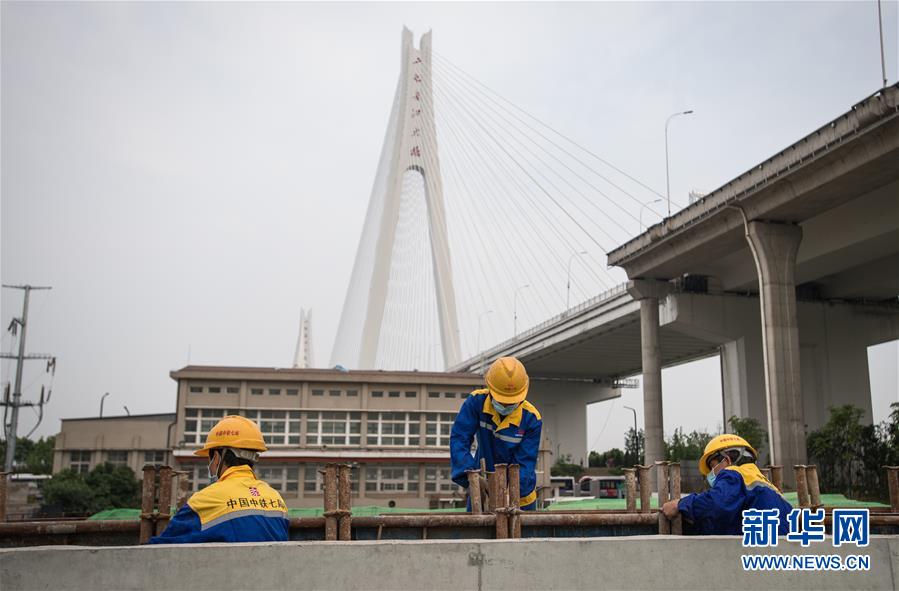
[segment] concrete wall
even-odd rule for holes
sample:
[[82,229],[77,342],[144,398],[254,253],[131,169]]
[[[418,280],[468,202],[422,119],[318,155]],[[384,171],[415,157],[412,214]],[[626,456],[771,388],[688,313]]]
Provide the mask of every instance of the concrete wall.
[[33,589],[215,589],[219,591],[234,589],[510,589],[591,589],[595,588],[672,589],[731,588],[746,591],[754,589],[899,589],[899,536],[874,536],[867,548],[846,547],[834,548],[827,542],[805,548],[782,540],[772,553],[783,554],[870,555],[870,571],[744,573],[739,556],[761,552],[744,550],[738,537],[704,537],[638,536],[617,538],[534,539],[509,541],[307,542],[256,544],[87,548],[68,546],[0,550],[0,587],[6,591]]

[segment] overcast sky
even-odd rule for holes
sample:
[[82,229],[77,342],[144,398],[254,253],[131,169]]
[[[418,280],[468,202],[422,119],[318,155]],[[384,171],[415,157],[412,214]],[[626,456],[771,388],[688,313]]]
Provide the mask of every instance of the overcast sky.
[[[433,28],[435,50],[517,104],[662,192],[665,186],[663,127],[669,113],[692,108],[696,114],[672,127],[672,195],[684,197],[691,188],[709,192],[843,112],[881,86],[875,1],[842,3],[671,3],[484,4],[2,3],[2,282],[54,286],[33,296],[27,350],[58,356],[53,399],[37,435],[57,433],[60,417],[95,415],[105,391],[107,414],[167,412],[174,409],[175,387],[167,372],[187,364],[290,366],[301,307],[313,308],[316,361],[328,362],[398,77],[402,25],[419,34]],[[666,432],[676,427],[717,429],[721,416],[719,364],[715,358],[664,371]],[[618,445],[633,416],[621,406],[635,406],[642,427],[642,400],[638,390],[590,409],[589,444],[598,450]],[[875,419],[884,418],[889,402],[899,400],[896,342],[871,351]],[[888,77],[897,81],[897,3],[883,2]],[[21,312],[21,291],[2,290],[2,327]],[[25,377],[26,397],[33,399],[47,381],[34,361]],[[19,434],[31,429],[35,416],[25,408]],[[14,363],[2,362],[2,382],[12,380]],[[1,343],[7,353],[12,341],[6,332]]]

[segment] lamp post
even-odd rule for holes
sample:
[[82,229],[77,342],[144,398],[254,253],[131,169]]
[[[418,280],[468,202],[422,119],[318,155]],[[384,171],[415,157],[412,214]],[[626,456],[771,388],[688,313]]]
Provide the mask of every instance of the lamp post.
[[566,301],[566,312],[570,306],[570,287],[571,271],[571,267],[573,260],[576,256],[584,255],[588,254],[587,251],[581,251],[574,253],[569,257],[567,269]]
[[638,449],[637,426],[637,414],[635,409],[631,407],[627,406],[622,407],[632,411],[634,416],[634,443],[635,447],[634,452],[633,465],[636,465],[639,457]]
[[516,338],[518,334],[517,331],[517,301],[518,293],[522,290],[530,287],[530,284],[526,284],[518,287],[514,292],[513,305],[513,333]]
[[688,110],[670,115],[666,121],[665,128],[665,147],[666,169],[666,189],[668,205],[668,215],[670,218],[671,212],[670,187],[669,172],[668,143],[668,127],[671,120],[678,116],[692,114],[694,110]]
[[103,417],[104,399],[109,395],[108,391],[101,396],[99,415],[99,419]]
[[645,227],[642,223],[642,212],[648,205],[660,202],[663,200],[660,198],[649,202],[642,204],[640,209],[639,216],[640,232],[644,231]]
[[483,317],[492,313],[493,313],[493,309],[480,314],[478,317],[477,347],[477,349],[481,356],[481,370],[483,374],[484,368],[483,369],[484,362],[484,355],[482,351],[480,346],[481,326],[481,321]]

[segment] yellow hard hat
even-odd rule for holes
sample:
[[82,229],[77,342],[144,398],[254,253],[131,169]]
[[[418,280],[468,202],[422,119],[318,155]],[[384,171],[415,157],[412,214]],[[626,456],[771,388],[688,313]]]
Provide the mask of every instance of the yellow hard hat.
[[711,471],[707,463],[709,459],[717,453],[727,449],[736,448],[747,448],[757,460],[758,456],[758,452],[743,438],[734,434],[723,434],[715,437],[706,445],[704,453],[699,462],[699,470],[704,477]]
[[486,374],[485,381],[492,397],[501,404],[514,404],[523,401],[527,396],[529,385],[529,379],[523,364],[514,357],[502,357],[493,362]]
[[208,457],[210,449],[227,447],[231,448],[251,450],[262,452],[267,450],[260,428],[254,421],[238,415],[229,415],[220,420],[208,433],[204,447],[194,452],[195,456]]

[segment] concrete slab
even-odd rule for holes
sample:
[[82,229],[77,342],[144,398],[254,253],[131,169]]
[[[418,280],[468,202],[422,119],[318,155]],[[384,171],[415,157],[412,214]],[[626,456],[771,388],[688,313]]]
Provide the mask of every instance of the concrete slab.
[[845,547],[833,548],[829,541],[805,547],[783,541],[771,552],[782,555],[870,555],[870,570],[860,572],[838,571],[816,572],[744,572],[740,557],[744,554],[764,554],[757,550],[743,550],[737,537],[709,537],[636,536],[623,538],[537,539],[504,541],[310,542],[123,547],[46,547],[0,550],[0,589],[7,591],[38,589],[183,589],[224,591],[234,589],[453,589],[594,589],[598,588],[669,589],[733,588],[745,591],[756,589],[899,589],[899,536],[874,536],[868,548]]

